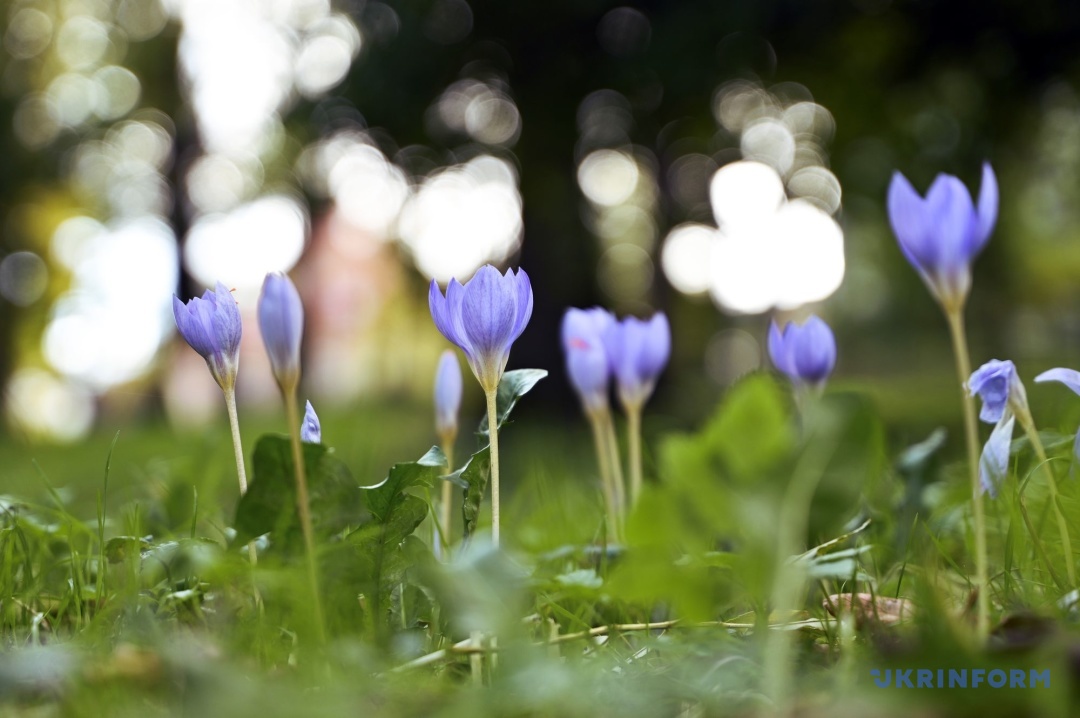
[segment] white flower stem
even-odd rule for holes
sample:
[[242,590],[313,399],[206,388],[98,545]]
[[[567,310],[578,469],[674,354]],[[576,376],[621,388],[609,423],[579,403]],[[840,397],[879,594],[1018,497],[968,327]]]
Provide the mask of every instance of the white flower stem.
[[975,554],[976,568],[975,589],[977,593],[977,634],[981,642],[985,641],[989,633],[989,589],[986,532],[982,490],[979,479],[979,462],[978,431],[974,399],[967,390],[967,381],[971,374],[971,368],[964,325],[963,304],[946,307],[945,311],[948,322],[960,382],[971,487],[975,541]]
[[615,503],[618,509],[620,523],[626,510],[626,492],[625,481],[613,416],[610,410],[605,409],[601,417],[606,440],[606,444],[609,457],[609,464],[611,471]]
[[628,445],[630,472],[630,505],[631,509],[636,506],[643,484],[642,457],[641,417],[642,409],[641,404],[629,404],[625,407],[627,418]]
[[296,396],[296,383],[289,387],[282,386],[290,435],[294,468],[297,485],[297,505],[307,556],[307,564],[312,606],[320,645],[326,645],[326,634],[319,589],[314,539],[310,512],[306,470],[300,436],[300,424]]
[[498,548],[500,544],[500,495],[498,439],[497,396],[497,387],[485,390],[487,407],[490,448],[490,461],[492,496],[492,538],[494,546]]
[[609,534],[618,542],[620,531],[619,521],[619,509],[617,504],[613,477],[611,473],[610,456],[604,425],[604,420],[600,411],[587,411],[588,418],[592,432],[606,508]]

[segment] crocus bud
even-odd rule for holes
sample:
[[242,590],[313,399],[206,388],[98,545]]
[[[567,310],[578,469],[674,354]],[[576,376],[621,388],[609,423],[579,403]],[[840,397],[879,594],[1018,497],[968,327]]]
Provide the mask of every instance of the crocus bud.
[[492,265],[484,265],[464,286],[455,279],[451,280],[444,296],[434,279],[429,287],[429,307],[436,326],[445,337],[463,350],[472,370],[485,392],[495,392],[502,377],[513,342],[521,335],[531,316],[533,305],[533,294],[529,279],[524,270],[519,269],[515,275],[510,269],[503,275]]
[[611,369],[603,341],[604,334],[615,321],[614,315],[598,307],[587,310],[570,308],[564,315],[561,327],[561,339],[565,356],[568,376],[572,385],[579,396],[587,413],[605,410],[608,405],[608,391]]
[[919,196],[907,179],[898,172],[894,174],[888,192],[887,204],[890,223],[904,255],[920,275],[934,296],[946,310],[956,310],[963,306],[971,286],[970,264],[986,244],[996,222],[998,207],[998,188],[995,176],[989,164],[984,164],[977,208],[966,187],[954,176],[939,173],[924,198]]
[[173,304],[174,317],[179,332],[191,347],[204,358],[212,375],[221,388],[226,392],[234,386],[238,365],[239,348],[242,332],[241,319],[237,304],[229,290],[219,281],[214,291],[206,290],[201,298],[193,298],[185,304],[174,295]]
[[671,345],[670,327],[666,315],[657,312],[648,322],[632,317],[625,317],[621,322],[612,321],[603,334],[603,342],[611,370],[615,377],[619,398],[624,407],[641,407],[648,399],[654,390],[656,381],[668,362]]
[[459,362],[453,349],[447,349],[441,354],[437,368],[434,389],[435,419],[437,434],[445,440],[451,441],[456,437],[458,429],[458,417],[463,391],[462,376]]
[[768,351],[774,366],[798,385],[821,386],[831,374],[835,365],[837,351],[833,332],[825,322],[815,315],[811,315],[804,324],[798,325],[789,321],[781,332],[775,321],[771,324],[768,336]]
[[316,444],[321,443],[321,423],[310,401],[306,401],[305,414],[301,424],[300,431],[301,441]]
[[295,386],[299,379],[300,369],[300,351],[304,321],[303,308],[298,291],[290,279],[283,273],[270,273],[265,278],[258,304],[258,316],[260,328],[273,373],[280,386],[285,390]]

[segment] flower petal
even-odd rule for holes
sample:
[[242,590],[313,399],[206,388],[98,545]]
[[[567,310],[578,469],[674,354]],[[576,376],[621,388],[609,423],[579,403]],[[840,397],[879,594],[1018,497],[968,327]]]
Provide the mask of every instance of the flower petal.
[[901,250],[909,262],[920,272],[926,272],[928,264],[926,259],[933,249],[927,246],[930,239],[925,200],[918,194],[909,181],[900,172],[895,172],[889,185],[887,199],[887,211],[890,223]]
[[301,441],[309,443],[321,443],[321,423],[310,401],[306,401],[305,414],[301,426]]
[[524,269],[519,268],[516,276],[511,279],[515,287],[516,293],[516,315],[514,328],[511,341],[515,340],[524,332],[533,310],[533,293],[530,280]]
[[473,345],[474,350],[488,361],[494,361],[508,351],[517,319],[517,300],[513,277],[504,278],[494,267],[485,264],[465,286],[461,309],[461,320],[465,335]]
[[771,361],[778,370],[790,377],[798,376],[789,342],[791,323],[786,325],[782,332],[774,319],[770,326],[767,343]]
[[793,335],[791,345],[797,340],[797,345],[792,353],[798,376],[805,381],[816,383],[822,382],[829,377],[835,366],[837,349],[833,332],[825,322],[813,314],[802,326],[796,335],[797,328],[793,327],[791,331]]
[[432,279],[429,289],[429,309],[436,327],[444,337],[456,345],[460,345],[460,341],[455,331],[450,315],[447,299],[439,288],[436,280]]
[[996,498],[1000,486],[1007,474],[1011,442],[1015,420],[1012,412],[1006,412],[996,425],[990,437],[984,446],[979,463],[980,484],[983,491]]
[[1040,383],[1052,381],[1056,381],[1062,383],[1074,392],[1080,395],[1080,372],[1066,368],[1055,368],[1046,371],[1038,375],[1034,381]]
[[977,219],[969,191],[957,177],[943,174],[937,177],[928,191],[926,200],[927,218],[933,228],[933,242],[927,244],[927,257],[932,273],[942,277],[952,277],[968,266],[977,249]]

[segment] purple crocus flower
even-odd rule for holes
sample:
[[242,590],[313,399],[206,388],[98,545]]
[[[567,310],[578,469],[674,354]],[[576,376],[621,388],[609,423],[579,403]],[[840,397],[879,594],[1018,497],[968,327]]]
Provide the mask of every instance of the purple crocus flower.
[[458,428],[458,417],[463,391],[463,385],[460,365],[454,350],[446,349],[440,357],[435,377],[434,398],[436,416],[435,420],[437,433],[440,437],[456,437]]
[[815,315],[811,315],[802,326],[789,321],[781,331],[774,320],[771,325],[768,336],[768,349],[771,360],[775,367],[798,385],[821,386],[831,374],[835,366],[837,351],[834,335],[828,324]]
[[641,407],[653,393],[657,379],[669,360],[671,345],[670,325],[665,314],[660,311],[647,321],[628,316],[621,321],[611,321],[603,335],[603,343],[608,359],[610,368],[615,377],[620,400],[624,407]]
[[971,395],[980,397],[982,404],[980,419],[987,423],[994,423],[995,427],[984,447],[979,462],[979,477],[982,490],[993,497],[997,496],[998,488],[1007,474],[1011,443],[1017,411],[1027,411],[1026,393],[1012,361],[995,359],[988,362],[973,372],[967,383]]
[[300,352],[304,320],[303,308],[297,288],[285,274],[275,272],[266,275],[258,303],[258,318],[262,336],[275,378],[282,387],[293,385],[299,380],[300,364]]
[[609,405],[607,395],[611,371],[611,363],[605,350],[603,338],[608,328],[615,324],[615,317],[606,310],[596,307],[586,310],[571,307],[564,315],[561,327],[561,338],[566,360],[567,372],[571,383],[580,397],[587,412],[601,411]]
[[321,423],[310,401],[306,401],[305,414],[300,429],[301,441],[316,444],[321,443]]
[[191,347],[205,359],[212,375],[222,389],[227,392],[234,385],[238,366],[239,348],[242,332],[241,319],[238,307],[230,292],[221,282],[217,282],[214,291],[208,290],[200,297],[193,298],[185,304],[174,295],[173,310],[175,321],[179,332]]
[[516,274],[510,269],[503,275],[492,265],[485,265],[479,269],[473,277],[463,285],[452,278],[444,296],[433,279],[429,291],[429,307],[436,326],[445,337],[463,350],[472,370],[485,392],[495,392],[502,377],[512,344],[521,335],[531,316],[533,305],[533,294],[529,279],[524,270],[519,269]]
[[995,224],[998,210],[998,188],[995,175],[989,164],[984,162],[978,202],[975,206],[966,187],[954,176],[939,173],[924,197],[919,196],[908,180],[898,172],[894,174],[888,190],[887,206],[890,223],[904,255],[921,276],[933,294],[946,309],[955,309],[962,306],[969,292],[971,281],[970,264],[987,242]]
[[[1039,383],[1052,381],[1056,381],[1063,384],[1075,393],[1080,394],[1080,372],[1066,368],[1055,368],[1045,371],[1036,377],[1035,381]],[[1078,430],[1076,439],[1074,443],[1074,455],[1080,462],[1080,430]]]

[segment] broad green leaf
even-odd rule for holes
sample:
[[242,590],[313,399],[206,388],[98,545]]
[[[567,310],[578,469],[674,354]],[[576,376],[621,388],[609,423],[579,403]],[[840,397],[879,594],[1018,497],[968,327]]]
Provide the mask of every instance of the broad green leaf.
[[[528,392],[542,379],[548,375],[547,370],[537,369],[520,369],[505,372],[498,386],[496,404],[497,426],[501,428],[507,421],[510,414],[519,399]],[[478,428],[478,433],[485,438],[488,434],[488,421],[485,414]]]
[[706,429],[705,436],[736,479],[753,483],[760,479],[762,473],[786,458],[793,447],[794,439],[788,410],[783,393],[773,378],[765,374],[758,374],[746,378],[731,389],[722,404],[718,413]]
[[410,492],[421,489],[428,490],[447,468],[446,458],[440,449],[434,447],[418,461],[394,465],[383,482],[363,489],[370,517],[346,538],[353,549],[347,557],[348,561],[337,577],[355,597],[357,592],[363,595],[377,634],[385,637],[385,621],[391,605],[391,593],[404,579],[406,572],[417,561],[418,551],[414,548],[408,551],[403,549],[403,544],[416,543],[410,536],[428,515],[428,502]]
[[463,513],[464,523],[464,531],[466,538],[474,533],[479,520],[480,509],[490,478],[490,447],[486,447],[473,454],[461,469],[444,478],[464,489]]
[[[258,536],[270,532],[275,533],[275,543],[297,551],[302,545],[302,536],[297,512],[296,485],[290,438],[278,435],[265,435],[258,440],[254,454],[252,479],[247,491],[238,503],[234,525],[237,532],[236,543],[245,543]],[[329,453],[328,448],[320,444],[302,443],[313,528],[318,536],[331,536],[359,521],[361,514],[361,493],[345,464]]]

